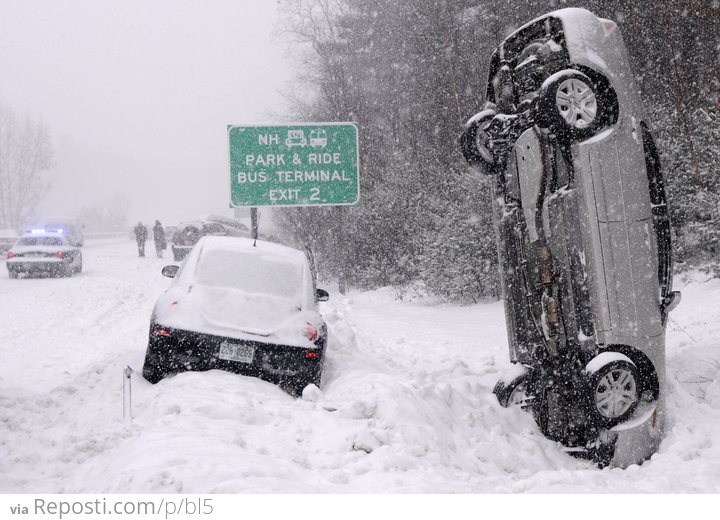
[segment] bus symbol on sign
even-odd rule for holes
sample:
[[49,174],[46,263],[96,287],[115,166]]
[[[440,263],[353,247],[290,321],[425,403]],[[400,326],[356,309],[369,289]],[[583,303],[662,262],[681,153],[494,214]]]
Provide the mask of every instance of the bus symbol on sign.
[[324,130],[312,130],[310,133],[310,147],[327,147],[327,132]]

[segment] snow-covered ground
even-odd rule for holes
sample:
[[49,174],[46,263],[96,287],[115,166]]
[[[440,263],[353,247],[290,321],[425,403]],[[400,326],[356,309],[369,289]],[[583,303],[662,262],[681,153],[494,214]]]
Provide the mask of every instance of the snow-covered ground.
[[[320,305],[331,331],[323,388],[296,399],[269,383],[220,371],[181,374],[152,386],[139,375],[144,355],[149,317],[154,301],[170,282],[159,273],[168,260],[137,257],[133,242],[91,242],[84,248],[84,273],[68,279],[9,279],[4,265],[0,264],[0,493],[557,493],[699,493],[720,493],[720,282],[697,274],[676,283],[683,292],[683,302],[673,314],[668,333],[669,429],[657,455],[641,466],[599,470],[591,464],[571,457],[539,433],[528,413],[499,407],[490,392],[497,378],[508,366],[502,303],[460,306],[398,301],[391,289],[342,296],[332,291],[330,301]],[[123,369],[129,365],[137,371],[132,376],[132,421],[123,421]]]

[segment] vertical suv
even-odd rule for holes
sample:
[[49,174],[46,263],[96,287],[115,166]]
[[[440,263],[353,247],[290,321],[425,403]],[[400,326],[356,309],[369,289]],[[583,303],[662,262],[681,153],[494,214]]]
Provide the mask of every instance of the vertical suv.
[[532,413],[544,435],[601,464],[624,466],[647,459],[660,443],[665,417],[665,326],[669,311],[679,302],[679,293],[672,291],[670,228],[659,160],[617,24],[574,7],[550,13],[523,26],[504,40],[491,57],[485,107],[467,122],[461,138],[462,153],[473,170],[491,177],[495,188],[494,207],[510,356],[513,366],[493,390],[503,406],[518,404]]

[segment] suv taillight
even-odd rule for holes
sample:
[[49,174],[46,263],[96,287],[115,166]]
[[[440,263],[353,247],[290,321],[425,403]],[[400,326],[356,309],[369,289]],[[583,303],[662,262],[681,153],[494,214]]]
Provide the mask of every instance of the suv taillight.
[[8,251],[7,255],[7,259],[8,259],[12,258],[16,256],[13,252],[9,251]]

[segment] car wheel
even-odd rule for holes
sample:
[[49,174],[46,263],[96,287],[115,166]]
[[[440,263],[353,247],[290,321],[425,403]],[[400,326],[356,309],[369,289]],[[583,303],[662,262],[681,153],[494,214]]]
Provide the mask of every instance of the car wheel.
[[78,256],[77,265],[74,270],[75,273],[78,274],[82,272],[83,263],[82,262],[82,256],[79,252]]
[[470,166],[478,168],[484,174],[489,175],[494,173],[493,167],[496,163],[496,159],[492,146],[490,135],[487,131],[487,126],[496,114],[494,110],[488,110],[482,111],[473,117],[466,123],[465,128],[460,138],[460,142],[463,155],[466,161]]
[[8,273],[9,277],[13,279],[17,279],[19,277],[19,273],[17,271],[8,269]]
[[185,256],[186,255],[182,252],[173,248],[173,257],[174,261],[178,262],[183,260]]
[[162,362],[161,357],[158,353],[156,346],[151,339],[148,344],[144,361],[142,372],[145,379],[152,384],[155,384],[164,378],[168,373],[164,363]]
[[535,108],[535,120],[539,126],[570,140],[584,140],[594,135],[608,124],[616,120],[618,111],[617,98],[613,90],[600,75],[595,82],[587,75],[575,69],[567,69],[558,72],[546,79],[539,91]]
[[589,362],[585,369],[588,379],[588,385],[587,394],[590,419],[600,426],[611,427],[629,418],[635,410],[640,400],[640,383],[639,372],[635,364],[628,358],[621,354],[613,352],[606,352],[597,356]]
[[527,386],[528,379],[527,374],[527,369],[521,365],[516,365],[513,369],[500,378],[494,387],[493,392],[496,396],[500,405],[504,407],[521,406],[527,402],[529,397]]
[[152,384],[156,384],[167,375],[158,359],[150,354],[149,350],[145,358],[142,371],[143,377]]

